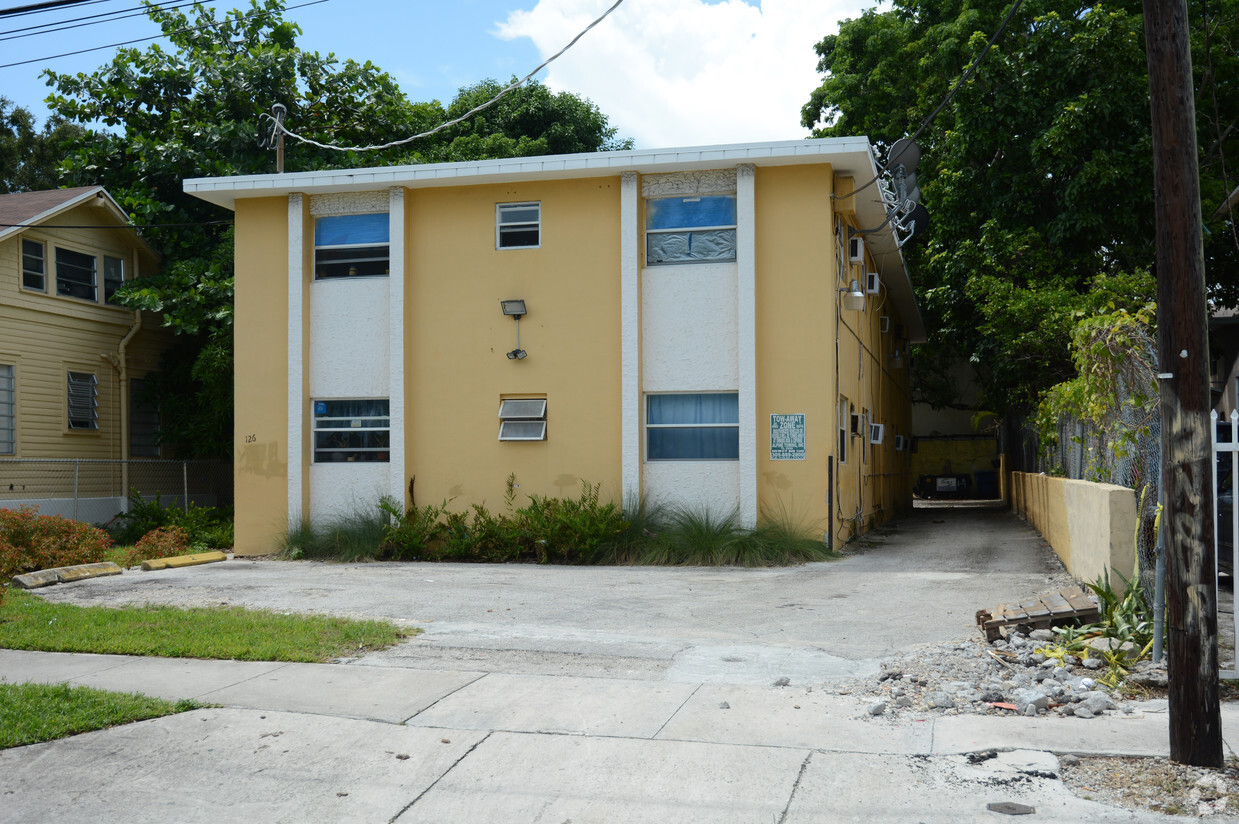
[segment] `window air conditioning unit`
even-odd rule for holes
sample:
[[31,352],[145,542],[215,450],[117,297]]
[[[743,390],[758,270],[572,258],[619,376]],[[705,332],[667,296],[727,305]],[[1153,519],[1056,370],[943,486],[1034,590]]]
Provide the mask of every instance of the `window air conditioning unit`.
[[880,316],[880,331],[883,333],[889,333],[891,325],[890,318],[889,316]]
[[869,426],[869,442],[872,444],[882,444],[884,437],[884,424],[871,423]]
[[866,292],[869,294],[878,294],[880,290],[880,279],[878,273],[872,272],[866,272]]
[[864,240],[860,237],[850,237],[848,241],[848,246],[849,262],[853,264],[864,264]]
[[858,436],[861,434],[861,416],[855,412],[850,415],[851,433]]
[[906,448],[906,438],[901,435],[895,435],[895,447],[896,451],[904,451]]

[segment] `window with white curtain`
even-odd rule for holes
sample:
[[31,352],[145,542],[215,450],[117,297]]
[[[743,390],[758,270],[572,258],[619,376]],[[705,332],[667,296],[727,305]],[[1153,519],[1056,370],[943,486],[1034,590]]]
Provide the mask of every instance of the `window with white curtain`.
[[313,401],[314,440],[313,459],[315,463],[338,462],[388,462],[390,450],[389,398],[377,399],[357,399],[317,400]]
[[647,396],[647,460],[739,460],[738,394],[734,392],[720,393],[703,393],[651,394]]
[[385,276],[389,274],[390,259],[389,234],[389,217],[387,213],[364,214],[320,217],[315,220],[314,237],[314,270],[316,279],[368,276]]
[[663,264],[732,261],[736,260],[736,232],[737,216],[735,195],[715,195],[650,199],[646,203],[646,239],[647,265]]

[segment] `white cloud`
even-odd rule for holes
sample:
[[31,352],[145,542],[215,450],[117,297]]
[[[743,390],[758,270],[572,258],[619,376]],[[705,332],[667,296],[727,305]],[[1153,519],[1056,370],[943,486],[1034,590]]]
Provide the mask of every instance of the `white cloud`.
[[[593,100],[624,136],[633,136],[639,147],[684,146],[803,138],[808,133],[800,124],[800,109],[820,82],[814,45],[825,35],[835,32],[840,18],[859,16],[856,0],[766,0],[758,7],[738,0],[710,3],[699,0],[629,0],[548,68],[544,83],[555,90],[569,91]],[[498,35],[506,39],[529,38],[544,58],[556,52],[610,4],[610,0],[540,0],[532,10],[514,12],[499,26]]]

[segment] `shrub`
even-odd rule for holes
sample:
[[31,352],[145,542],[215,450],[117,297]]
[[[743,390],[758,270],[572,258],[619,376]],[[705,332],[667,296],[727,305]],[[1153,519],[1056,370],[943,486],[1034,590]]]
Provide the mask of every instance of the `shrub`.
[[179,527],[186,533],[189,548],[197,550],[233,547],[233,513],[230,507],[206,507],[191,503],[186,510],[176,505],[162,505],[161,495],[157,493],[153,501],[146,499],[135,489],[131,489],[128,501],[128,511],[117,515],[113,520],[110,532],[117,544],[133,544],[153,530],[169,526]]
[[120,549],[113,557],[119,565],[126,568],[138,565],[147,560],[170,557],[185,554],[190,550],[188,535],[184,529],[176,526],[168,526],[152,530],[142,537],[133,547]]
[[12,576],[38,570],[102,561],[113,543],[107,533],[97,527],[58,516],[43,516],[38,514],[36,508],[27,506],[16,510],[0,509],[0,580],[7,581]]
[[288,532],[282,541],[281,554],[290,560],[309,559],[348,561],[348,562],[372,560],[379,558],[387,523],[387,516],[377,508],[359,510],[343,516],[323,525],[316,525],[306,522]]

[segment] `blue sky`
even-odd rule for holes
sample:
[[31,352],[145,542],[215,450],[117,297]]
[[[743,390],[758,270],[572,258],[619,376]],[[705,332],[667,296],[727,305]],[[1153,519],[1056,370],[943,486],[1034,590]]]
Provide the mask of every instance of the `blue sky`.
[[[798,111],[816,84],[814,42],[837,29],[838,19],[858,16],[870,3],[844,0],[627,0],[538,78],[555,90],[577,93],[594,101],[621,131],[642,147],[698,145],[804,137]],[[614,0],[334,0],[298,7],[306,0],[287,0],[286,17],[302,26],[301,48],[371,61],[394,76],[410,99],[449,101],[460,87],[490,77],[501,79],[524,74],[561,48]],[[0,68],[0,94],[44,117],[48,89],[40,75],[45,67],[64,73],[91,71],[111,59],[114,49],[55,59],[55,54],[154,35],[158,30],[143,15],[44,35],[0,40],[0,65],[38,58],[35,64]],[[104,0],[51,12],[0,19],[0,39],[25,26],[137,7],[137,0]],[[0,9],[25,4],[25,0],[0,0]],[[243,3],[215,3],[216,7],[229,8]]]

